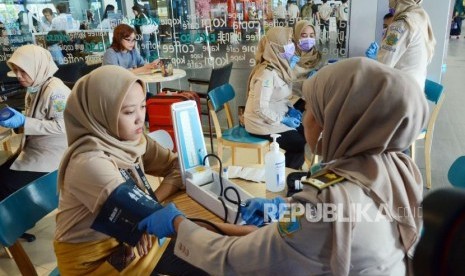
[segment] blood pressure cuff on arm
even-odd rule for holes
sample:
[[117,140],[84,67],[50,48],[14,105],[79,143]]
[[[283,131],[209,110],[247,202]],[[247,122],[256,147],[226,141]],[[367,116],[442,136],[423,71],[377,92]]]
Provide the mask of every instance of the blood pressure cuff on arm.
[[138,224],[143,218],[164,207],[137,187],[131,178],[117,187],[110,195],[102,207],[98,215],[91,226],[91,228],[115,238],[119,241],[130,245],[135,246],[142,236],[143,231],[138,230]]

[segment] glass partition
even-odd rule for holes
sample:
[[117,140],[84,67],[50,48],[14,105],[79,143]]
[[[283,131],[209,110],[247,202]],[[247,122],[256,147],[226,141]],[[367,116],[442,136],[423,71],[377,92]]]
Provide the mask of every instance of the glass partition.
[[[322,65],[330,59],[345,58],[347,46],[343,36],[348,35],[347,21],[342,23],[337,13],[341,1],[327,1],[331,9],[329,19],[324,23],[320,17],[322,2],[315,0],[310,7],[305,7],[305,0],[296,2],[301,13],[299,19],[292,18],[291,3],[284,0],[150,0],[152,1],[136,1],[153,24],[159,25],[157,31],[149,35],[147,43],[139,43],[141,52],[147,48],[145,59],[152,60],[158,58],[172,58],[175,65],[181,68],[192,69],[219,66],[233,60],[235,68],[250,68],[254,66],[254,55],[258,41],[270,27],[277,25],[292,26],[301,18],[309,20],[316,25],[317,39],[317,48],[322,52],[323,60]],[[117,1],[72,0],[61,2],[65,7],[65,24],[58,30],[50,27],[52,19],[63,16],[51,0],[15,0],[0,4],[1,37],[0,42],[0,60],[5,62],[17,47],[31,42],[48,48],[56,53],[61,49],[63,57],[57,63],[68,63],[83,60],[94,64],[111,43],[112,29],[119,24],[136,24],[131,8],[133,3]],[[105,8],[109,4],[116,8],[112,11],[105,14]],[[283,19],[279,13],[281,8],[286,14]],[[137,37],[142,42],[142,34]],[[47,16],[47,10],[53,13]]]

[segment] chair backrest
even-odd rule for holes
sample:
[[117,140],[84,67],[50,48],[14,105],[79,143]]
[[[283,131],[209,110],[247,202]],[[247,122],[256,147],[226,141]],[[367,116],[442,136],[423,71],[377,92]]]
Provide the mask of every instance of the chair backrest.
[[83,76],[102,66],[102,63],[95,63],[97,64],[87,65],[83,66],[81,73],[82,77]]
[[148,136],[162,146],[168,149],[173,150],[174,148],[174,144],[172,139],[169,133],[165,130],[160,129],[149,133]]
[[441,97],[444,89],[443,85],[427,79],[425,82],[425,94],[427,99],[437,104]]
[[58,204],[57,181],[57,170],[35,180],[15,192],[0,202],[0,244],[8,247],[14,244],[19,237],[27,230],[31,228],[41,219],[52,211],[57,208]]
[[209,102],[208,103],[211,117],[212,117],[217,137],[222,137],[221,130],[221,126],[218,119],[216,113],[224,108],[225,110],[228,127],[229,128],[233,127],[233,122],[231,109],[229,103],[235,96],[235,92],[231,84],[227,83],[214,89],[208,93]]
[[456,187],[465,188],[465,156],[459,156],[454,162],[449,169],[448,174],[448,179],[451,184]]
[[439,114],[439,112],[441,108],[444,101],[444,94],[443,96],[444,89],[442,85],[433,81],[427,80],[426,79],[425,88],[425,94],[427,99],[435,103],[436,104],[430,116],[427,127],[427,132],[431,133],[428,135],[432,135],[434,130],[435,122]]
[[233,65],[233,61],[221,67],[212,69],[211,76],[210,74],[210,79],[208,89],[207,91],[210,91],[224,84],[229,83],[229,81]]
[[413,274],[425,276],[446,275],[463,275],[465,258],[465,240],[464,236],[465,228],[465,189],[444,188],[440,188],[427,195],[423,201],[422,208],[424,231],[416,247],[413,259]]
[[58,65],[58,71],[53,75],[56,77],[60,79],[65,82],[71,83],[75,83],[81,76],[82,78],[82,73],[85,67],[87,66],[84,61],[79,61],[81,62]]
[[225,103],[226,104],[227,103],[235,97],[235,92],[231,84],[227,83],[220,86],[208,92],[209,99],[214,110],[217,111],[223,109]]

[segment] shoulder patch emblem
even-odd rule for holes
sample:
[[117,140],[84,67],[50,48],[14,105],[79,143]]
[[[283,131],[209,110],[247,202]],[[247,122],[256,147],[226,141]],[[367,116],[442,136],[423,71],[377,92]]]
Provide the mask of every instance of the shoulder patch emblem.
[[392,46],[396,45],[396,43],[397,43],[399,39],[397,35],[393,33],[388,33],[388,35],[386,37],[385,41],[387,45]]
[[63,112],[65,108],[66,104],[66,101],[57,99],[53,101],[53,106],[56,112]]
[[287,217],[285,221],[280,220],[277,224],[278,229],[279,233],[282,237],[287,236],[292,236],[292,234],[302,229],[300,219],[303,217],[301,216],[298,217],[295,217],[295,219],[292,219]]
[[271,79],[265,79],[263,82],[262,86],[265,88],[272,88],[273,86],[273,80]]

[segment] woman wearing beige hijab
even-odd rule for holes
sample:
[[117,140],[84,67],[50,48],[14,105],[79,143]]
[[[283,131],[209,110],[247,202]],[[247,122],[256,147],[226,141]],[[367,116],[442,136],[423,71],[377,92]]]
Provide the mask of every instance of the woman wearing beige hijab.
[[12,69],[21,85],[27,88],[25,99],[25,108],[24,115],[10,108],[15,115],[7,120],[0,120],[0,126],[11,128],[22,128],[24,133],[18,153],[0,167],[1,182],[0,189],[0,200],[17,190],[31,181],[47,173],[57,169],[62,156],[67,147],[63,113],[70,90],[61,80],[53,76],[58,69],[53,60],[49,51],[36,45],[26,45],[18,48],[6,63]]
[[294,42],[296,45],[296,55],[300,58],[293,69],[294,79],[292,83],[292,88],[293,94],[290,100],[298,110],[303,111],[304,109],[305,102],[302,98],[302,82],[315,73],[320,67],[321,53],[316,47],[316,36],[315,27],[307,20],[301,20],[294,26]]
[[[60,196],[58,211],[56,218],[56,229],[54,246],[60,273],[64,275],[112,275],[120,273],[124,275],[150,275],[153,271],[161,274],[178,275],[182,272],[193,275],[204,275],[202,271],[173,256],[172,251],[166,249],[170,241],[159,244],[153,237],[143,234],[135,249],[120,243],[114,238],[90,228],[111,193],[130,179],[143,191],[150,193],[151,189],[144,185],[145,172],[151,175],[163,177],[163,181],[153,194],[160,203],[176,191],[183,188],[177,155],[144,135],[145,109],[145,91],[141,80],[124,68],[113,65],[104,66],[81,78],[74,87],[64,114],[66,125],[69,147],[61,162],[58,177]],[[101,81],[109,76],[113,77],[111,82]]]
[[289,99],[291,93],[293,74],[289,64],[291,59],[295,53],[295,46],[292,40],[292,29],[283,27],[274,27],[269,29],[264,37],[260,40],[255,58],[257,64],[253,69],[249,77],[248,90],[248,95],[244,115],[244,122],[246,130],[252,135],[272,141],[271,134],[279,133],[281,136],[277,140],[281,148],[285,150],[286,166],[295,169],[300,169],[304,162],[304,151],[305,141],[302,130],[301,123],[301,114],[293,108]]
[[[241,213],[245,221],[262,224],[265,215],[279,220],[243,237],[225,237],[205,231],[176,213],[167,219],[162,210],[155,212],[151,218],[173,221],[175,231],[169,234],[177,234],[175,255],[215,275],[374,275],[406,275],[407,252],[411,250],[419,235],[420,219],[420,205],[423,187],[419,170],[409,156],[402,153],[415,139],[427,120],[428,111],[426,101],[421,90],[411,77],[387,66],[366,58],[355,58],[345,60],[324,68],[314,77],[304,82],[303,92],[307,102],[304,124],[307,140],[312,150],[323,156],[326,165],[321,172],[308,179],[311,184],[303,185],[303,190],[289,198],[260,199],[256,198],[247,202]],[[154,227],[146,227],[149,233],[159,234],[159,230]],[[286,207],[288,212],[282,212],[282,207]],[[185,254],[195,250],[196,254]],[[329,185],[325,189],[321,184]]]
[[389,7],[395,10],[393,21],[389,26],[381,44],[377,57],[378,61],[412,75],[423,90],[424,88],[427,72],[427,67],[433,57],[436,41],[433,33],[429,16],[420,4],[423,0],[389,0]]

